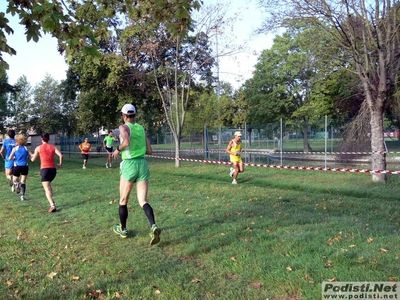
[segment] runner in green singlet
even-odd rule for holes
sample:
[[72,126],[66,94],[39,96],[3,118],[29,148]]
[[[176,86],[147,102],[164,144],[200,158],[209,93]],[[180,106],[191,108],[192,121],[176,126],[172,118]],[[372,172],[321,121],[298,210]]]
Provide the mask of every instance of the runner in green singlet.
[[103,143],[103,145],[107,152],[107,159],[106,168],[111,168],[112,166],[112,162],[113,144],[115,140],[116,142],[116,138],[113,135],[113,131],[111,130],[109,130],[108,135],[104,138]]
[[121,153],[122,159],[120,167],[120,193],[119,212],[120,224],[114,225],[113,230],[123,238],[127,238],[128,232],[126,227],[126,223],[128,216],[128,210],[127,206],[130,194],[134,184],[136,182],[137,197],[139,204],[144,211],[150,223],[151,228],[150,233],[151,238],[150,245],[156,245],[160,240],[161,229],[156,226],[153,209],[147,201],[148,185],[148,181],[150,174],[147,162],[145,159],[145,154],[152,154],[152,148],[143,127],[135,122],[136,108],[131,104],[125,104],[121,111],[124,122],[124,124],[119,126],[120,134],[120,144],[113,153],[115,160]]

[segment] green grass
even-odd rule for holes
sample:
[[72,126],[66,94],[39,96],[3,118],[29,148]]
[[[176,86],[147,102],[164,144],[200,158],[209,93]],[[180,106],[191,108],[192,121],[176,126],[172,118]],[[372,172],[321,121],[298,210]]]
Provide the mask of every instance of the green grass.
[[105,156],[91,156],[87,170],[82,170],[82,160],[76,155],[70,158],[66,154],[65,164],[52,184],[58,213],[47,214],[48,205],[40,182],[38,163],[32,164],[27,184],[27,201],[21,202],[16,194],[12,194],[4,175],[0,197],[2,204],[0,211],[0,294],[2,299],[298,299],[321,299],[321,283],[328,280],[347,281],[400,281],[398,270],[400,253],[399,232],[399,207],[400,176],[390,175],[387,185],[375,184],[367,174],[272,169],[249,167],[239,177],[237,186],[232,185],[227,166],[182,162],[181,168],[174,168],[174,161],[149,158],[151,177],[149,188],[149,201],[154,209],[158,226],[162,228],[161,243],[149,248],[149,225],[144,213],[137,203],[134,190],[129,203],[128,238],[122,239],[112,231],[113,224],[118,223],[118,189],[119,179],[117,163],[110,169],[105,168]]

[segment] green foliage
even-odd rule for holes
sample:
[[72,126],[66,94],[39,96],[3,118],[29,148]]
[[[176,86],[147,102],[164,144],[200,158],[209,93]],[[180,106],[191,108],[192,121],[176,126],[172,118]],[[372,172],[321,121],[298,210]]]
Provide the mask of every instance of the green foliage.
[[64,111],[64,123],[63,130],[68,136],[76,132],[77,124],[78,120],[77,116],[78,102],[78,98],[77,94],[79,93],[80,87],[78,76],[73,72],[70,67],[67,71],[67,78],[60,83],[60,87],[62,96],[62,103]]
[[131,103],[135,101],[134,92],[134,87],[130,86],[126,80],[125,75],[128,71],[129,67],[122,57],[113,53],[101,55],[98,65],[91,58],[84,55],[79,56],[71,66],[71,70],[79,79],[79,89],[77,117],[79,121],[79,132],[96,132],[99,128],[103,126],[108,129],[115,128],[120,121],[120,114],[118,113],[124,103]]
[[212,90],[206,89],[202,92],[195,95],[194,96],[194,92],[191,93],[191,97],[194,101],[189,110],[186,119],[185,128],[185,132],[190,133],[196,132],[197,133],[202,133],[205,127],[211,128],[217,126],[217,123],[219,111],[219,106],[217,96]]
[[31,87],[25,76],[21,76],[17,81],[15,85],[18,91],[9,98],[9,106],[10,114],[12,117],[10,124],[11,127],[15,127],[17,131],[22,133],[26,134],[30,127],[31,116],[33,115],[33,106],[32,100],[33,92]]
[[[193,107],[193,114],[198,108],[198,94],[201,89],[199,83],[204,82],[209,85],[212,81],[212,67],[214,63],[208,37],[206,31],[211,28],[204,30],[200,26],[192,31],[176,35],[171,32],[169,22],[157,22],[157,18],[151,13],[141,17],[140,22],[132,17],[130,24],[120,34],[120,41],[122,52],[127,61],[131,64],[131,71],[128,75],[132,80],[146,95],[146,99],[154,101],[154,107],[160,107],[157,124],[167,124],[174,137],[176,146],[178,151],[182,132],[185,127],[189,110]],[[170,16],[174,25],[175,16]],[[198,128],[191,128],[188,130],[198,130]],[[188,120],[194,120],[192,115]],[[201,23],[206,27],[210,25]],[[166,6],[171,5],[166,2]]]
[[16,53],[15,49],[14,49],[7,44],[6,34],[12,34],[13,32],[12,28],[8,25],[8,20],[5,16],[4,12],[0,12],[0,69],[8,69],[9,65],[4,61],[1,54],[2,52],[6,53],[10,55],[15,55]]
[[[47,33],[58,39],[60,53],[66,52],[69,61],[73,60],[76,53],[83,52],[91,55],[94,62],[98,62],[100,55],[98,48],[98,41],[107,40],[109,26],[117,23],[116,15],[127,15],[140,19],[142,15],[151,13],[157,22],[164,22],[168,24],[168,28],[174,35],[184,35],[192,23],[191,16],[192,10],[200,7],[200,1],[194,1],[180,0],[171,2],[157,1],[146,1],[139,5],[130,1],[87,1],[79,2],[71,0],[67,1],[42,1],[38,2],[33,0],[21,1],[9,0],[8,4],[7,13],[19,16],[20,24],[25,27],[27,41],[38,41],[42,32]],[[4,32],[8,34],[13,32],[4,13],[0,13],[0,52],[6,52],[10,54],[16,54],[14,49],[9,46]],[[0,67],[9,68],[7,64],[0,55]]]
[[61,89],[58,82],[49,75],[47,74],[43,80],[35,86],[33,93],[33,108],[30,122],[33,129],[37,132],[47,132],[54,133],[61,132],[65,125],[65,120]]
[[18,91],[18,87],[17,86],[13,86],[8,83],[8,77],[5,70],[0,65],[0,130],[4,130],[7,124],[6,119],[11,116],[9,101],[10,97],[14,96],[17,91]]
[[229,84],[223,82],[223,92],[220,98],[220,108],[221,112],[219,118],[219,123],[225,126],[230,127],[237,127],[241,126],[247,122],[248,106],[243,88],[238,90],[233,93],[232,88]]

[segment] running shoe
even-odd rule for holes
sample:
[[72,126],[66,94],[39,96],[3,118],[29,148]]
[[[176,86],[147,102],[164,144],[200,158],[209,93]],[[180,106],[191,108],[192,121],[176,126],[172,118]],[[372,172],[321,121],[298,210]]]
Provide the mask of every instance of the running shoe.
[[233,179],[232,184],[236,184],[235,185],[237,184],[237,180],[235,179]]
[[235,171],[236,170],[232,167],[230,167],[230,177],[233,177],[233,175]]
[[86,169],[86,167],[87,166],[83,165],[83,169]]
[[48,211],[49,213],[56,212],[56,207],[55,206],[51,206]]
[[16,185],[16,192],[18,195],[21,191],[21,187],[19,181]]
[[12,184],[11,189],[12,192],[16,191],[15,190],[15,186],[16,185]]
[[24,195],[21,195],[20,199],[22,200],[20,201],[25,201],[26,199]]
[[106,168],[108,168],[108,164],[106,162]]
[[122,237],[120,238],[125,238],[129,235],[128,234],[127,230],[122,230],[122,229],[120,224],[116,224],[113,227],[113,231],[117,234],[118,234]]
[[155,226],[151,229],[150,233],[151,241],[150,240],[150,245],[154,245],[160,242],[160,237],[161,229]]

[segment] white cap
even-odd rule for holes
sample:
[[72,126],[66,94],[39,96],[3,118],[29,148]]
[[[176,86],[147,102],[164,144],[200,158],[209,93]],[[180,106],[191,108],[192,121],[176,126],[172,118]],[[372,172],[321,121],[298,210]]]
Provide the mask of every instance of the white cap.
[[126,104],[122,107],[121,111],[123,114],[130,115],[135,115],[136,113],[136,109],[134,105],[130,104]]
[[242,135],[243,134],[239,131],[237,131],[233,134],[236,136],[237,136],[241,137]]

